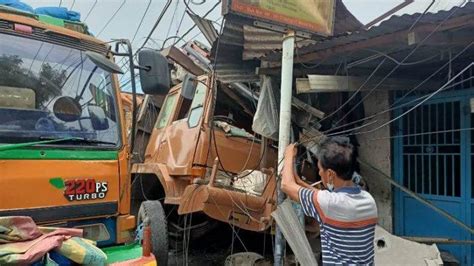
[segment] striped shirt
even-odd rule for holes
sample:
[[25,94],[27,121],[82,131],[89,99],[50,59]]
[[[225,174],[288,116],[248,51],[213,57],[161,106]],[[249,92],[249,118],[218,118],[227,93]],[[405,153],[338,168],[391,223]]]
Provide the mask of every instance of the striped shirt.
[[313,190],[302,187],[299,191],[299,197],[305,215],[315,218],[318,222],[320,226],[322,254],[323,265],[374,265],[374,241],[375,227],[377,220],[377,210],[375,201],[371,195],[367,192],[362,190],[358,187],[343,187],[331,192],[324,190]]

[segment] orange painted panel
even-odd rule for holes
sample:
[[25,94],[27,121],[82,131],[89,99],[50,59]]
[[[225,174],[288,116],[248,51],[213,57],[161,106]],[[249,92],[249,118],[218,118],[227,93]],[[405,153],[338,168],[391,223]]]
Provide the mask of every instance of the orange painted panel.
[[[109,161],[91,161],[77,160],[73,161],[59,160],[0,160],[0,210],[46,207],[75,205],[76,204],[87,204],[101,202],[118,201],[119,195],[119,187],[118,162],[113,160]],[[88,194],[87,198],[84,194]]]

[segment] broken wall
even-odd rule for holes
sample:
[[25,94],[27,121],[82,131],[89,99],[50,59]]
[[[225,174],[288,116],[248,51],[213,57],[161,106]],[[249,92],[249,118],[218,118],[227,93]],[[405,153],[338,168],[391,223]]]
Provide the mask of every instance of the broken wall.
[[[359,154],[359,158],[390,176],[392,172],[391,167],[391,148],[390,129],[388,125],[376,131],[357,135],[357,138],[360,144]],[[361,175],[368,184],[370,192],[375,199],[377,205],[379,218],[378,223],[389,232],[393,232],[393,210],[391,185],[379,177],[375,176],[377,173],[361,165]],[[389,108],[389,91],[375,91],[368,96],[364,103],[365,115],[366,117],[383,111]],[[377,123],[364,128],[359,131],[363,132],[368,131],[390,120],[390,113],[388,112],[376,117]],[[364,92],[361,96],[365,97],[368,92]],[[367,122],[372,122],[372,119]]]

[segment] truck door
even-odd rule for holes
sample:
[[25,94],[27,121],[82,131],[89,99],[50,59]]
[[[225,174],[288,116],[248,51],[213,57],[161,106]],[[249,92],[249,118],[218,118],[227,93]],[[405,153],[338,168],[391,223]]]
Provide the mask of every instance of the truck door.
[[152,152],[156,154],[156,159],[158,163],[162,163],[166,165],[171,175],[190,175],[194,156],[198,140],[201,136],[201,127],[202,119],[205,107],[205,101],[208,90],[207,87],[208,78],[200,78],[198,82],[192,99],[185,99],[181,94],[181,88],[172,90],[165,101],[161,112],[158,118],[156,126],[158,130],[156,141],[152,151],[147,151],[147,153]]

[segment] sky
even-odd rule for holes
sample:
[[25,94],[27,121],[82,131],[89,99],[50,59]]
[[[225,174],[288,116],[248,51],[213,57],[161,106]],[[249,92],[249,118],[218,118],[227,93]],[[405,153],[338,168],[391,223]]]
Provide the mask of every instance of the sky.
[[[125,38],[133,40],[132,44],[134,48],[140,47],[146,38],[167,1],[163,0],[22,0],[33,7],[58,6],[66,7],[81,13],[81,20],[89,26],[90,31],[100,39],[108,41],[112,39]],[[163,40],[170,36],[181,35],[195,24],[185,12],[186,7],[183,0],[172,0],[172,3],[146,46],[153,48],[162,48]],[[404,0],[342,0],[346,6],[361,22],[365,24],[399,4]],[[216,4],[219,0],[186,0],[193,12],[202,16]],[[398,15],[422,12],[431,4],[432,0],[416,0],[412,3],[395,14]],[[428,12],[436,12],[440,10],[446,10],[467,0],[436,0]],[[220,5],[206,17],[216,22],[215,27],[219,29],[222,18]],[[207,42],[197,27],[185,38],[185,40],[196,39],[206,44]],[[164,45],[168,46],[173,43],[175,39],[171,39]],[[142,26],[138,26],[143,18]]]
[[[62,6],[80,12],[83,20],[90,13],[85,21],[88,25],[91,31],[101,39],[108,40],[116,38],[125,38],[132,39],[137,31],[137,34],[133,44],[137,46],[141,45],[167,1],[163,0],[22,0],[34,7],[53,6]],[[184,1],[178,0],[173,0],[171,5],[155,32],[148,46],[155,47],[160,47],[166,36],[180,35],[194,25],[188,14],[184,14],[185,8]],[[390,9],[403,2],[403,0],[343,0],[348,9],[363,23],[367,23]],[[216,4],[218,0],[187,0],[192,10],[199,15],[203,15]],[[410,14],[424,11],[432,0],[416,0],[412,3],[395,14],[400,15],[406,13]],[[463,0],[436,0],[430,9],[431,13],[442,9],[448,9],[463,2]],[[207,16],[212,20],[221,21],[221,10],[220,6]],[[200,33],[197,28],[186,37],[190,38]],[[111,17],[118,10],[117,14],[104,29],[104,27]],[[205,42],[204,36],[200,35],[195,38]],[[138,29],[139,23],[143,17],[143,25]],[[143,16],[149,3],[150,5],[147,14]],[[217,22],[214,27],[219,28]],[[204,4],[196,5],[202,2]],[[170,43],[171,39],[166,45]]]

